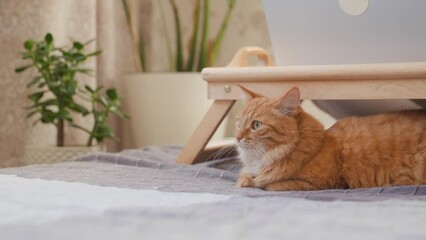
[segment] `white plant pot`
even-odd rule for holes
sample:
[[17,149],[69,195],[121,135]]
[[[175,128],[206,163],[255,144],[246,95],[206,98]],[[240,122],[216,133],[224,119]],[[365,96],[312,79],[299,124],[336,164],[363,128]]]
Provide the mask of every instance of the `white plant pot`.
[[63,162],[74,158],[92,153],[99,152],[106,152],[106,145],[86,146],[67,146],[63,147],[49,146],[43,146],[25,145],[25,152],[24,156],[26,164],[39,164],[50,163]]
[[[127,75],[123,77],[123,104],[125,109],[131,118],[128,122],[129,128],[126,134],[124,146],[128,148],[142,147],[151,145],[172,144],[185,144],[214,100],[207,100],[207,83],[201,77],[201,73],[140,73]],[[225,124],[222,124],[213,138],[213,140],[219,140],[223,138],[225,134]]]

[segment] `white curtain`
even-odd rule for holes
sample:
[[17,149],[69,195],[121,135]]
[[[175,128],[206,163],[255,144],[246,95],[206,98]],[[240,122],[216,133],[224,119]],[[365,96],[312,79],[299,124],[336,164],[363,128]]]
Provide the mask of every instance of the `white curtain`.
[[[52,126],[46,126],[39,124],[33,127],[30,120],[26,119],[27,111],[23,108],[29,103],[26,97],[27,92],[25,85],[33,74],[29,71],[22,74],[13,73],[15,68],[23,64],[17,51],[21,50],[23,42],[28,38],[41,39],[47,32],[51,32],[55,37],[56,42],[59,46],[69,43],[69,38],[83,41],[96,38],[96,42],[90,45],[90,50],[101,49],[102,53],[97,59],[88,61],[87,67],[96,69],[97,77],[93,78],[80,76],[79,80],[92,85],[114,86],[121,90],[121,75],[134,71],[131,53],[129,36],[121,0],[0,0],[0,153],[0,167],[17,166],[22,164],[23,148],[25,144],[55,145],[56,129]],[[255,45],[270,48],[269,40],[261,0],[239,0],[237,4],[225,38],[222,50],[218,60],[218,65],[223,66],[228,62],[238,48],[247,45]],[[165,68],[161,66],[166,59],[156,57],[164,54],[164,45],[158,46],[163,39],[163,25],[160,20],[157,0],[138,0],[138,11],[144,30],[150,33],[148,37],[148,57],[153,70],[164,70]],[[182,12],[183,32],[186,37],[190,34],[192,23],[192,8],[193,0],[177,0],[178,5]],[[227,0],[212,2],[212,33],[218,29],[223,15]],[[75,129],[66,128],[66,145],[86,144],[87,134]],[[122,120],[111,118],[110,122],[117,137],[127,141],[131,141],[123,138],[126,125]],[[120,150],[124,141],[118,142],[106,141],[109,152]],[[77,119],[80,123],[86,126],[91,126],[91,119]],[[168,1],[163,1],[165,7]]]
[[[25,144],[54,145],[56,138],[56,129],[52,126],[47,126],[40,124],[33,126],[31,120],[26,119],[27,111],[23,108],[29,103],[26,97],[27,91],[25,87],[34,72],[30,71],[18,74],[13,71],[16,67],[25,64],[17,52],[23,49],[23,42],[28,38],[42,39],[47,32],[51,32],[55,36],[55,41],[58,46],[69,44],[69,38],[84,41],[97,39],[87,50],[103,49],[103,53],[97,59],[93,59],[87,62],[86,66],[95,69],[97,74],[96,78],[79,76],[78,80],[91,85],[103,85],[107,87],[114,86],[122,72],[132,72],[133,68],[127,47],[129,43],[124,15],[121,9],[121,1],[109,0],[98,1],[94,0],[28,0],[24,1],[6,0],[0,0],[0,69],[0,84],[2,91],[0,95],[0,167],[16,166],[22,164],[23,147]],[[85,145],[88,135],[81,131],[66,127],[66,145]],[[111,118],[111,124],[119,138],[121,137],[120,124],[115,118]],[[120,144],[107,140],[108,150],[114,151],[119,149]],[[81,124],[88,127],[93,122],[89,118],[80,118],[76,120]]]

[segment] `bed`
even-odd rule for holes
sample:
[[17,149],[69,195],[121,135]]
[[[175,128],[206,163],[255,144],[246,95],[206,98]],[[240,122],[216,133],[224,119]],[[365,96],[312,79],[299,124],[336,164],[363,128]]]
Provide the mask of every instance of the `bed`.
[[335,239],[426,239],[426,185],[346,190],[342,189],[317,191],[269,192],[258,189],[234,187],[240,164],[234,157],[212,156],[212,161],[191,165],[173,163],[183,147],[177,146],[161,146],[142,149],[127,150],[116,154],[106,153],[88,155],[62,163],[34,165],[0,170],[0,239],[213,239],[308,239],[312,238]]

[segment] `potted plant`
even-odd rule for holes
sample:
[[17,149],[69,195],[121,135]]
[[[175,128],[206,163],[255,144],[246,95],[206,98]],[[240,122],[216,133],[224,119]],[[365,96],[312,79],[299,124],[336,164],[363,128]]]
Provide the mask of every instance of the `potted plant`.
[[[139,147],[156,144],[184,144],[212,102],[206,98],[207,85],[201,78],[200,71],[205,67],[214,66],[237,0],[225,0],[228,4],[218,32],[212,38],[210,29],[211,19],[210,9],[211,5],[210,0],[194,0],[192,31],[189,39],[184,39],[181,29],[182,25],[180,10],[175,0],[166,0],[154,1],[160,11],[163,27],[164,47],[167,51],[167,59],[163,59],[164,64],[169,66],[169,72],[151,72],[150,60],[147,55],[146,42],[147,34],[138,28],[134,11],[136,9],[134,0],[122,0],[127,19],[133,52],[133,56],[136,73],[123,76],[123,84],[125,93],[124,104],[134,120],[130,123],[132,144],[126,144],[130,147]],[[165,10],[169,10],[172,15],[174,34],[167,32],[168,27]],[[220,132],[219,136],[224,134],[224,127]],[[170,41],[170,36],[174,36],[175,41]]]
[[[26,146],[25,156],[27,163],[45,163],[56,162],[94,151],[105,151],[102,141],[106,138],[116,139],[113,133],[106,123],[110,112],[126,119],[127,115],[119,111],[120,98],[115,88],[111,88],[104,91],[101,86],[94,89],[87,85],[82,88],[76,78],[80,74],[91,75],[92,69],[82,67],[83,63],[90,58],[100,54],[100,51],[85,53],[85,46],[91,42],[83,43],[74,40],[71,47],[55,47],[53,35],[49,33],[40,42],[31,39],[24,42],[24,50],[21,54],[22,58],[30,63],[26,65],[16,68],[15,72],[19,73],[32,68],[36,68],[36,74],[26,86],[30,92],[28,96],[31,103],[27,108],[29,112],[27,118],[35,118],[34,124],[40,123],[53,125],[57,128],[56,146]],[[84,131],[88,134],[87,146],[64,146],[65,132],[65,124]],[[80,114],[85,117],[93,117],[93,125],[91,130],[79,125],[73,119],[74,114]],[[78,99],[88,101],[90,109],[79,103]]]

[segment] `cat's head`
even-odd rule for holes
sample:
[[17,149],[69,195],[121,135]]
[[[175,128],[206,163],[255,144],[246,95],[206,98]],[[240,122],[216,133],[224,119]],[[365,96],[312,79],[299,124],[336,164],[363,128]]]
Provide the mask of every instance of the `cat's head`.
[[285,145],[292,146],[297,142],[299,133],[297,125],[298,123],[298,115],[303,111],[300,107],[300,93],[297,87],[291,89],[281,97],[277,99],[273,99],[262,96],[240,86],[243,91],[249,99],[242,109],[237,118],[235,140],[237,146],[241,152],[248,151],[255,151],[263,154],[269,150],[274,148],[279,145]]

